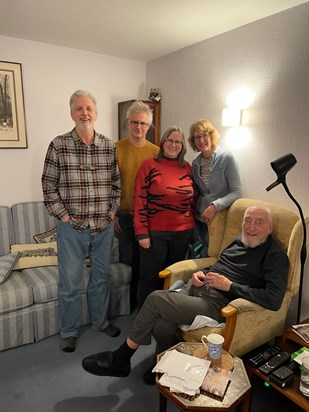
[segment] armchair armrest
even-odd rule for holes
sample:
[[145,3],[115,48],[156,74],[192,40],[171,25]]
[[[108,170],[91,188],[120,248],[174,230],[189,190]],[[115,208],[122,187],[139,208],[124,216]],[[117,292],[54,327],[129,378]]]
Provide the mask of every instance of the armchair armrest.
[[225,307],[221,311],[221,315],[226,318],[226,322],[224,332],[224,339],[225,337],[224,345],[224,349],[228,351],[229,350],[235,331],[237,318],[237,314],[246,312],[253,311],[265,310],[266,309],[259,305],[242,298],[237,298],[232,301]]
[[234,307],[230,305],[228,305],[221,309],[221,314],[226,320],[224,331],[223,336],[224,334],[224,343],[223,348],[228,351],[229,351],[230,346],[234,335],[236,324],[238,312],[237,308]]
[[265,310],[265,308],[260,305],[247,300],[242,298],[236,298],[228,304],[238,311],[238,313],[253,311],[258,311]]
[[226,320],[223,336],[224,335],[225,340],[224,343],[224,349],[228,351],[230,347],[235,331],[238,313],[242,313],[249,312],[265,311],[265,308],[257,304],[242,298],[237,298],[232,301],[225,307],[221,309],[221,314]]
[[180,261],[176,263],[171,265],[165,269],[159,272],[159,277],[165,279],[164,284],[164,289],[168,289],[175,281],[180,279],[186,282],[190,279],[193,273],[203,269],[214,264],[217,259],[215,258],[201,258],[199,259],[191,259]]

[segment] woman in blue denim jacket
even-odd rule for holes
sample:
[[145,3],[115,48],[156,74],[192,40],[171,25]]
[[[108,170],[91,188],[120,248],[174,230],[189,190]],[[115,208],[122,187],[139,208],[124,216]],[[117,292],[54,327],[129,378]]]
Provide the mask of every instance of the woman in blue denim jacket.
[[203,244],[203,250],[199,254],[200,258],[207,256],[208,234],[208,225],[213,219],[216,213],[229,207],[235,200],[241,196],[241,185],[238,165],[233,155],[229,152],[225,151],[218,146],[219,134],[208,119],[201,119],[192,124],[190,130],[189,143],[193,150],[201,153],[192,161],[192,169],[193,177],[196,189],[196,199],[197,197],[195,218],[196,220],[195,241]]

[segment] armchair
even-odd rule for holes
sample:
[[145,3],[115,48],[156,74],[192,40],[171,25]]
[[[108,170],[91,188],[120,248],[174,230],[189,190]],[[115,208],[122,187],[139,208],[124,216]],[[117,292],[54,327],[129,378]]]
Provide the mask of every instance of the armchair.
[[[184,341],[195,341],[200,342],[202,335],[207,335],[214,332],[222,334],[225,338],[224,349],[229,351],[233,356],[241,356],[250,351],[280,335],[284,330],[287,313],[291,299],[298,292],[300,279],[300,253],[303,233],[302,224],[297,214],[285,207],[260,200],[242,198],[237,200],[227,209],[217,214],[209,227],[209,241],[208,258],[181,261],[170,266],[159,273],[160,277],[165,279],[164,284],[164,289],[168,289],[176,280],[181,279],[188,281],[193,273],[213,264],[226,246],[230,243],[241,233],[243,216],[247,207],[255,205],[267,206],[271,211],[274,225],[273,233],[286,251],[289,259],[288,286],[281,307],[277,312],[266,309],[259,305],[241,298],[235,299],[222,309],[221,314],[226,320],[224,328],[205,327],[200,329],[181,332]],[[306,218],[306,225],[309,226],[309,218]]]

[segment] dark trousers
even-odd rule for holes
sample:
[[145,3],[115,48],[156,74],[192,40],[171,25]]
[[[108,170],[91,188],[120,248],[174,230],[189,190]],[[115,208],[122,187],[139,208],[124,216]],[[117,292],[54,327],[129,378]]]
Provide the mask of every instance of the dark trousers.
[[205,286],[199,289],[206,289],[202,297],[190,295],[192,289],[186,286],[181,292],[161,291],[157,290],[150,294],[136,317],[130,332],[129,337],[136,343],[140,345],[149,345],[151,342],[151,335],[153,335],[158,345],[160,352],[164,351],[179,342],[181,339],[178,326],[181,324],[190,325],[194,320],[196,315],[202,315],[207,316],[222,322],[221,310],[230,300],[226,298],[220,292],[212,288],[208,289]]
[[120,226],[122,230],[117,236],[119,240],[119,250],[120,262],[132,267],[132,278],[130,286],[130,293],[131,309],[133,309],[136,305],[139,274],[140,254],[139,245],[135,238],[133,223],[133,215],[129,214],[119,213],[118,217]]
[[137,304],[139,309],[140,309],[148,295],[155,290],[162,289],[163,285],[163,279],[160,279],[158,275],[161,270],[168,266],[181,260],[184,260],[187,254],[188,246],[192,239],[193,230],[186,230],[188,231],[177,232],[171,231],[167,232],[154,231],[150,232],[151,247],[147,249],[140,247],[140,269]]

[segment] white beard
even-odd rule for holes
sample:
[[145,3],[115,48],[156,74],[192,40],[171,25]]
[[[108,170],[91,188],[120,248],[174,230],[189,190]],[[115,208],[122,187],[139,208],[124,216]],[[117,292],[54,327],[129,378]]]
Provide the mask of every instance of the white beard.
[[265,242],[263,241],[259,241],[257,240],[253,242],[249,243],[246,240],[244,235],[242,235],[241,238],[242,242],[246,247],[253,248],[257,247],[263,243]]

